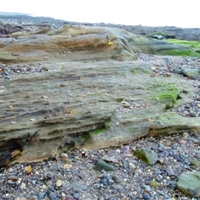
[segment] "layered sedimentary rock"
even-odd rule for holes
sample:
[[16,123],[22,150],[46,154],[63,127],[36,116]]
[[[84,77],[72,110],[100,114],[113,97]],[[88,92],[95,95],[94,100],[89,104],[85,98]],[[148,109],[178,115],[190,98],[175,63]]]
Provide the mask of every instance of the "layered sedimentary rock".
[[187,131],[200,132],[199,118],[186,118],[168,110],[169,108],[189,101],[188,97],[193,94],[194,88],[184,79],[179,76],[167,77],[151,77],[152,69],[147,65],[141,65],[137,60],[135,52],[142,51],[158,51],[163,44],[167,48],[178,48],[164,43],[152,41],[119,29],[72,26],[67,26],[62,29],[56,30],[50,29],[37,31],[36,33],[16,33],[0,42],[1,50],[0,49],[1,62],[8,65],[14,63],[32,63],[40,62],[41,68],[48,69],[39,73],[24,75],[16,75],[11,80],[2,82],[0,89],[0,128],[0,166],[7,165],[12,162],[28,162],[39,161],[53,157],[60,152],[67,151],[74,148],[93,149],[124,144],[141,137],[151,135],[169,134]]

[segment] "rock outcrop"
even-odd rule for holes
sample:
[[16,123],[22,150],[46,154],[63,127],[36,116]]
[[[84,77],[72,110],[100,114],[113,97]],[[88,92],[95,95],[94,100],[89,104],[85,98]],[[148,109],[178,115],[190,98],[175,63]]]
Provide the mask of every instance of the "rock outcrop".
[[150,40],[119,29],[72,26],[67,26],[61,29],[48,29],[33,33],[13,33],[10,38],[5,38],[0,41],[0,62],[9,64],[32,63],[40,62],[41,68],[48,69],[40,73],[26,75],[16,75],[11,80],[3,82],[0,88],[0,128],[0,167],[16,162],[28,162],[39,161],[53,157],[59,152],[64,152],[74,148],[93,149],[111,146],[115,146],[130,142],[135,139],[145,136],[163,135],[187,131],[200,132],[199,119],[183,117],[167,109],[189,101],[188,97],[193,94],[194,88],[184,79],[179,76],[169,77],[158,76],[152,77],[152,69],[147,65],[141,65],[137,60],[135,52],[156,52],[164,48],[179,48],[163,42]]
[[59,29],[52,29],[48,27],[37,29],[34,33],[20,32],[16,32],[10,35],[10,38],[3,38],[0,42],[0,62],[7,63],[33,62],[40,61],[50,61],[52,57],[56,60],[75,61],[89,61],[87,60],[95,61],[112,59],[121,61],[132,60],[137,60],[135,52],[153,53],[157,53],[164,50],[176,50],[186,48],[186,47],[175,45],[162,41],[158,41],[130,33],[122,29],[101,27],[73,26],[69,25]]

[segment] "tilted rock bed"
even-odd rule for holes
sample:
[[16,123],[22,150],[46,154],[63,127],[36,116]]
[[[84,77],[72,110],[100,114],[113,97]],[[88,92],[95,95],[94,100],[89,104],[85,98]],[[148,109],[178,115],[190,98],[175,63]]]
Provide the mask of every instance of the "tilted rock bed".
[[[29,158],[30,163],[18,164],[12,165],[6,169],[2,168],[1,178],[1,198],[10,199],[19,197],[27,199],[32,198],[34,199],[48,197],[51,199],[100,199],[134,199],[138,198],[145,199],[166,199],[175,198],[191,199],[181,192],[177,186],[178,178],[182,173],[199,170],[200,151],[199,146],[199,132],[194,133],[185,131],[183,134],[169,136],[147,137],[133,142],[129,141],[119,144],[119,147],[109,148],[105,148],[98,150],[76,150],[66,153],[76,142],[72,137],[66,141],[67,145],[57,151],[49,140],[49,148],[51,161],[32,163],[31,159],[36,161],[38,158],[32,148],[21,147],[25,149],[10,149],[11,154],[7,154],[7,159],[11,155],[12,160],[20,161],[20,157],[24,152],[29,151],[25,159]],[[162,79],[166,80],[174,77],[178,77],[180,82],[184,80],[194,89],[188,97],[191,103],[182,104],[176,107],[176,103],[180,104],[178,100],[171,109],[164,111],[170,114],[172,110],[182,115],[187,111],[183,105],[190,105],[190,109],[196,109],[193,102],[198,101],[197,97],[199,90],[199,80],[188,79],[181,74],[174,73],[171,69],[177,64],[175,57],[157,56],[151,56],[144,54],[138,54],[138,60],[134,63],[140,66],[145,66],[142,77],[159,80],[159,85]],[[78,74],[81,67],[92,70],[92,68],[99,69],[101,77],[106,74],[109,75],[109,86],[111,88],[111,80],[114,75],[107,69],[102,70],[102,62],[97,62],[92,65],[77,62],[69,64],[63,63],[58,64],[56,69],[52,64],[45,65],[41,64],[25,65],[7,65],[6,68],[9,72],[9,79],[4,79],[7,74],[2,74],[2,83],[6,86],[20,75],[26,86],[31,81],[25,78],[31,75],[49,76],[56,72],[75,69]],[[146,111],[153,105],[139,99],[131,99],[126,96],[120,99],[121,91],[115,98],[115,104],[114,108],[118,116],[126,116],[131,119],[131,113],[136,114],[140,119],[142,110]],[[145,149],[153,151],[157,154],[158,158],[155,164],[151,165],[147,164],[134,155],[135,149]],[[62,85],[58,82],[53,84],[54,87],[45,88],[42,94],[37,95],[46,109],[52,105],[53,99],[49,95],[56,87],[67,88],[70,82]],[[96,74],[76,76],[68,75],[66,80],[71,81],[70,88],[77,81],[87,82],[88,76],[91,84],[92,77],[95,77],[95,82],[98,82],[96,69]],[[71,107],[66,109],[66,116],[75,116],[80,105],[73,101],[69,101],[70,95],[73,99],[73,93],[68,91],[68,102],[64,98],[63,105],[74,104],[74,109]],[[138,72],[138,67],[132,67],[132,63],[127,63],[123,66],[131,66],[121,68],[121,72],[125,73],[129,79],[128,83],[130,88],[130,81],[134,74]],[[109,164],[114,171],[95,171],[95,166],[100,159]],[[47,120],[57,116],[62,110],[59,109],[55,111],[50,109],[39,116],[43,120]],[[177,57],[177,61],[186,62],[185,68],[189,68],[192,66],[198,67],[197,63],[198,59]],[[91,138],[97,136],[103,132],[106,126],[110,127],[110,122],[104,121],[104,127],[96,128],[91,134]],[[23,90],[24,86],[22,81],[18,86],[23,92],[23,99],[30,101],[32,97],[30,91]],[[35,122],[38,114],[30,114],[26,113],[25,118],[26,123],[31,124]],[[9,113],[16,110],[16,105],[15,101],[11,101],[3,110]],[[7,123],[9,127],[17,127],[19,120],[12,120],[12,114],[10,119],[8,118]],[[30,144],[44,141],[45,139],[38,139],[25,138],[27,143],[32,140]],[[198,117],[189,115],[184,119],[197,119],[198,125]],[[118,66],[111,69],[116,74],[120,68]],[[86,139],[89,135],[84,132],[82,139]],[[140,82],[137,87],[144,89],[144,86]],[[105,96],[103,96],[102,102],[108,103]],[[183,132],[183,127],[181,130],[175,129],[174,132]],[[4,158],[2,164],[5,164],[5,154],[1,154]],[[149,122],[153,122],[153,118],[148,118]],[[171,61],[170,69],[168,63],[166,60]],[[131,122],[125,120],[123,124]],[[43,87],[49,85],[45,82]],[[156,129],[151,132],[153,136]],[[59,75],[59,81],[63,77]],[[2,94],[4,94],[2,86],[1,88]],[[12,70],[16,67],[18,71]],[[122,64],[115,61],[115,64]],[[27,70],[30,66],[32,70]],[[126,90],[125,95],[129,95]],[[120,84],[115,81],[114,84]],[[198,109],[195,113],[199,113]],[[166,133],[170,132],[170,128]],[[92,105],[90,102],[90,109]]]
[[[164,77],[171,76],[174,74],[178,74],[183,76],[183,70],[194,69],[200,70],[200,59],[198,58],[185,57],[171,56],[159,56],[144,54],[137,54],[139,64],[147,64],[151,67],[152,71],[152,76],[162,76]],[[1,71],[0,75],[1,81],[10,80],[13,76],[18,75],[27,75],[33,73],[39,73],[50,70],[46,67],[44,67],[39,63],[33,64],[14,64],[8,65],[4,64],[0,64],[0,71]],[[176,111],[183,116],[189,116],[196,117],[200,115],[200,84],[198,80],[190,80],[191,83],[194,87],[196,91],[192,98],[192,101],[182,105],[175,109],[171,109]],[[122,105],[117,110],[125,112],[130,112],[135,109],[141,109],[144,105],[138,103],[133,101],[127,102],[122,100]],[[191,77],[184,77],[191,79]]]
[[[81,148],[79,147],[92,149],[123,144],[137,138],[147,135],[167,134],[186,131],[199,131],[199,125],[198,121],[199,109],[196,105],[189,109],[195,110],[195,115],[191,116],[191,112],[188,118],[176,116],[176,112],[182,115],[187,111],[184,109],[180,110],[180,106],[187,104],[192,105],[194,95],[198,96],[198,81],[191,80],[171,71],[173,64],[169,66],[166,60],[175,59],[172,57],[164,57],[143,55],[142,59],[138,54],[139,60],[132,62],[105,62],[83,63],[79,62],[69,63],[63,62],[55,64],[47,64],[21,65],[25,73],[20,74],[20,65],[13,67],[8,65],[6,71],[2,72],[2,78],[8,77],[12,79],[3,81],[1,88],[1,108],[2,112],[1,121],[3,129],[1,130],[2,138],[1,137],[2,153],[1,166],[7,165],[8,161],[39,161],[53,156],[62,149]],[[13,157],[12,152],[16,150],[21,152],[20,156]],[[32,69],[32,65],[34,70],[29,72],[26,68],[27,67]],[[192,66],[192,59],[188,63]],[[196,66],[197,60],[193,59],[194,62]],[[17,73],[12,69],[17,68]],[[30,156],[29,152],[33,152]]]

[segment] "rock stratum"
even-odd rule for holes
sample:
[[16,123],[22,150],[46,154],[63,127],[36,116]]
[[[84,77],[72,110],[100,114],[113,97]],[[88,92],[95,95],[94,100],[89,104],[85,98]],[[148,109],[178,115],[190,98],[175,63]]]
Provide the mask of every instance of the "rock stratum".
[[173,45],[166,42],[146,38],[126,31],[122,29],[103,27],[76,26],[68,25],[58,29],[50,27],[40,28],[30,32],[21,31],[9,34],[9,37],[1,38],[0,43],[0,57],[2,77],[8,75],[6,70],[11,66],[29,65],[30,66],[39,65],[41,70],[37,73],[24,75],[20,74],[15,75],[9,80],[1,81],[0,92],[0,166],[5,166],[17,162],[36,162],[54,157],[60,152],[65,152],[75,148],[92,149],[121,145],[145,136],[165,135],[174,133],[191,132],[200,133],[199,117],[184,117],[169,109],[191,101],[190,97],[195,93],[194,88],[187,80],[176,74],[172,76],[154,76],[152,67],[145,65],[137,60],[137,53],[159,53],[167,49],[177,49],[186,47]]

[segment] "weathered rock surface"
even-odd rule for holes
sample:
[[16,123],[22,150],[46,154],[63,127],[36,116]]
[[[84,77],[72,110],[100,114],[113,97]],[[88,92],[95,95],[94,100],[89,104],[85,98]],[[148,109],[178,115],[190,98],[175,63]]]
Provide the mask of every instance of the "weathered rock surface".
[[[199,119],[183,117],[174,112],[166,111],[168,107],[177,106],[189,101],[189,97],[193,94],[194,89],[188,81],[177,75],[172,77],[151,76],[153,70],[147,65],[141,65],[137,60],[135,52],[142,51],[158,51],[164,47],[169,48],[176,48],[174,46],[154,41],[117,29],[73,26],[67,26],[62,29],[56,30],[50,29],[38,34],[26,33],[13,34],[11,38],[5,38],[0,41],[0,62],[5,63],[27,63],[40,62],[41,68],[49,69],[35,74],[14,76],[11,80],[3,82],[0,89],[0,111],[0,166],[6,165],[11,162],[27,162],[40,161],[54,156],[59,152],[64,152],[74,148],[93,149],[124,144],[141,137],[150,135],[169,134],[187,131],[200,132]],[[132,107],[131,111],[127,113],[119,110],[128,107]],[[109,41],[114,43],[109,45]]]

